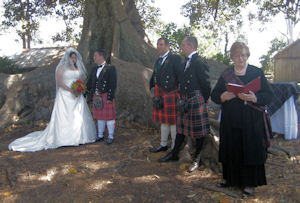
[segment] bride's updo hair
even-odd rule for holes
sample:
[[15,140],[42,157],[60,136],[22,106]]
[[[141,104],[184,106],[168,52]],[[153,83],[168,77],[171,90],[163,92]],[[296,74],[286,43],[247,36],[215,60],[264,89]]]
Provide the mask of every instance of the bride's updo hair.
[[77,58],[77,56],[76,52],[72,51],[71,51],[69,55],[70,58],[74,53]]

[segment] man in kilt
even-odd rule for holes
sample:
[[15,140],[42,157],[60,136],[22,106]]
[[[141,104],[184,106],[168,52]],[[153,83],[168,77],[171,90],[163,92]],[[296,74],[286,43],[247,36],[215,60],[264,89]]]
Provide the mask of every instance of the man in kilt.
[[93,68],[89,77],[87,84],[88,96],[88,100],[93,102],[93,118],[97,120],[98,130],[98,136],[97,141],[104,141],[103,135],[106,125],[108,129],[108,135],[107,144],[112,144],[114,138],[115,120],[116,116],[115,105],[115,99],[114,101],[116,87],[117,83],[117,79],[116,68],[111,65],[106,63],[106,52],[100,49],[95,51],[94,56],[94,62],[98,65]]
[[198,46],[197,39],[194,37],[185,37],[181,45],[182,52],[187,57],[185,63],[183,72],[180,74],[179,87],[180,99],[178,105],[177,134],[174,149],[164,157],[158,160],[161,162],[166,162],[172,160],[178,160],[178,154],[186,136],[190,136],[195,139],[196,147],[194,157],[193,155],[194,161],[188,171],[191,172],[199,167],[199,159],[197,162],[198,155],[200,154],[204,141],[204,136],[210,132],[207,108],[207,102],[211,91],[208,73],[209,70],[207,64],[200,57],[196,51]]
[[157,50],[159,57],[156,61],[154,67],[153,74],[150,80],[150,89],[152,93],[154,89],[153,106],[153,121],[161,124],[161,139],[160,146],[156,148],[150,148],[150,152],[156,152],[165,151],[169,148],[167,146],[169,133],[171,134],[172,140],[172,144],[171,148],[173,148],[175,143],[176,134],[177,100],[179,98],[179,94],[177,90],[178,86],[178,75],[181,71],[180,70],[182,67],[181,57],[170,52],[169,40],[165,38],[160,38],[157,42]]

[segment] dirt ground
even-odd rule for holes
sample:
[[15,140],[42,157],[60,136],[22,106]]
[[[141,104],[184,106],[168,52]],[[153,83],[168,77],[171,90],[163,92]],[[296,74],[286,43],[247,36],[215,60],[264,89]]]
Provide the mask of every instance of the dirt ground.
[[[74,147],[62,147],[57,149],[23,153],[8,151],[7,146],[13,140],[30,132],[44,129],[47,123],[36,123],[31,126],[17,126],[6,129],[0,132],[0,202],[224,202],[278,202],[282,203],[289,202],[300,202],[300,140],[286,141],[279,135],[273,141],[274,145],[293,151],[295,156],[290,158],[282,151],[276,155],[270,154],[266,165],[266,169],[268,185],[256,188],[254,197],[247,199],[227,195],[223,193],[205,189],[199,185],[207,185],[213,187],[221,180],[221,175],[203,167],[191,174],[186,172],[188,164],[182,162],[160,163],[156,162],[165,152],[154,154],[148,152],[148,147],[159,145],[159,135],[156,130],[133,123],[118,123],[114,144],[107,146],[103,141]],[[240,191],[233,188],[227,191],[241,195]]]

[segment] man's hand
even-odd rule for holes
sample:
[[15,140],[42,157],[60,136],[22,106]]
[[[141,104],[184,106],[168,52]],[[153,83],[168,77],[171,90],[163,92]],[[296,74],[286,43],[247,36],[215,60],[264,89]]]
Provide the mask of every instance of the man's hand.
[[111,104],[113,102],[109,100],[106,101],[107,104]]

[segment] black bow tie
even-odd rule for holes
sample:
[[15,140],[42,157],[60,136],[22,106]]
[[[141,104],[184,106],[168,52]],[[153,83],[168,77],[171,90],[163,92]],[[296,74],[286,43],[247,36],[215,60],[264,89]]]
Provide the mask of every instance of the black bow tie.
[[98,65],[97,68],[102,68],[104,66],[102,65]]
[[192,59],[188,57],[185,57],[185,63],[186,63]]

